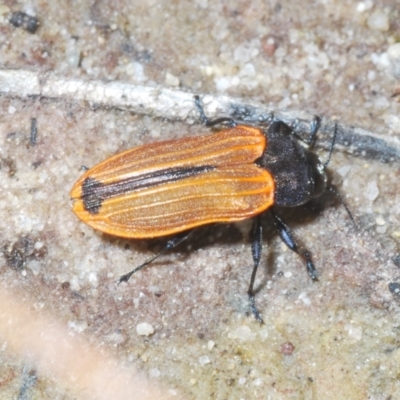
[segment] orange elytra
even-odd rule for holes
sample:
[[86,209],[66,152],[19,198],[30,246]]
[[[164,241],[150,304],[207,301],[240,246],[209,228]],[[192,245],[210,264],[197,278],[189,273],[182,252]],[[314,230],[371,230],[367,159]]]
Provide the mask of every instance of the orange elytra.
[[219,222],[231,222],[246,219],[263,212],[273,204],[274,180],[269,172],[255,163],[262,155],[266,146],[266,137],[259,129],[246,126],[237,126],[210,135],[172,140],[136,147],[116,155],[90,169],[77,181],[72,190],[73,210],[80,219],[92,227],[108,234],[135,239],[152,238],[174,234],[202,225]]

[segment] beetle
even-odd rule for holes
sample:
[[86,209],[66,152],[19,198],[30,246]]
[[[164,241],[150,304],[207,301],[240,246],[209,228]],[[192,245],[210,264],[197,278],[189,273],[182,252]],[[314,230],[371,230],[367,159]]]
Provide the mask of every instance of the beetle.
[[[253,267],[248,292],[250,307],[256,320],[262,323],[262,318],[255,304],[254,283],[262,251],[262,235],[261,214],[269,212],[280,237],[287,246],[304,260],[308,273],[312,280],[317,280],[317,274],[309,251],[300,247],[288,227],[274,211],[275,207],[294,207],[302,205],[319,196],[328,188],[325,170],[331,155],[337,131],[336,125],[327,162],[323,164],[315,153],[300,143],[290,127],[281,121],[272,120],[265,129],[248,125],[240,125],[230,118],[208,119],[205,115],[198,96],[195,100],[202,122],[208,126],[227,125],[210,135],[176,139],[139,146],[115,155],[86,171],[73,186],[70,194],[73,201],[73,212],[84,222],[93,228],[108,234],[135,239],[145,239],[176,235],[168,241],[164,249],[141,265],[121,277],[119,281],[128,281],[131,275],[186,239],[193,228],[214,223],[227,223],[253,218],[252,237],[252,249]],[[314,141],[320,122],[317,116],[311,130],[310,142]]]

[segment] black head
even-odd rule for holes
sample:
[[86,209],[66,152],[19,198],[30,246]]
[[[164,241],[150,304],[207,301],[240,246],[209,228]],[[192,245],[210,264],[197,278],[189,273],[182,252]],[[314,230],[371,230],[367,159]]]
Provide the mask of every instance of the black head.
[[319,196],[325,191],[327,184],[327,177],[325,171],[325,166],[319,159],[317,155],[301,145],[294,136],[290,127],[280,121],[274,121],[268,128],[267,135],[267,147],[260,161],[261,166],[271,172],[275,182],[275,200],[274,204],[278,206],[290,207],[302,205],[314,198]]

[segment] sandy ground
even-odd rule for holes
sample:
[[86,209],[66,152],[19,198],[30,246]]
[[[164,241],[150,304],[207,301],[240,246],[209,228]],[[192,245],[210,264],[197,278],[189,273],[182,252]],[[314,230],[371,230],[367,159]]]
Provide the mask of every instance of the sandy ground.
[[[162,248],[165,241],[130,241],[100,234],[79,221],[71,211],[69,191],[82,172],[82,166],[90,167],[119,151],[152,141],[210,133],[197,122],[154,117],[144,110],[142,114],[71,99],[21,96],[0,91],[1,112],[0,119],[0,269],[2,286],[0,304],[0,398],[39,399],[177,398],[198,399],[400,399],[399,368],[400,219],[399,158],[385,163],[366,157],[356,157],[338,149],[333,155],[328,174],[346,200],[360,227],[355,229],[342,206],[326,198],[290,212],[280,211],[300,242],[312,252],[320,281],[310,281],[301,260],[281,243],[266,215],[262,266],[257,281],[257,302],[266,324],[261,326],[248,313],[246,293],[252,267],[247,223],[200,228],[189,240],[132,278],[128,284],[116,285],[117,278]],[[35,71],[45,76],[169,88],[195,94],[223,94],[282,110],[302,110],[363,128],[394,141],[400,138],[400,43],[400,1],[269,1],[184,1],[100,2],[0,2],[0,68]],[[10,13],[20,11],[37,16],[40,24],[34,34],[25,21],[19,28],[9,22]],[[37,119],[37,139],[31,138],[31,118]]]

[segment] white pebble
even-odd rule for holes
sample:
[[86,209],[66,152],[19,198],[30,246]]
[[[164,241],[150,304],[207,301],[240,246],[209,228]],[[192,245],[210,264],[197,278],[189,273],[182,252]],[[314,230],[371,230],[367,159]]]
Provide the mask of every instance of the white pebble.
[[302,301],[305,305],[309,306],[311,303],[311,302],[309,298],[305,292],[301,292],[298,297],[298,299]]
[[31,270],[34,275],[38,275],[40,271],[41,267],[41,263],[39,261],[35,260],[32,260],[27,263],[27,268]]
[[98,287],[99,283],[97,275],[95,272],[91,272],[90,274],[89,272],[88,279],[89,281],[93,287]]
[[179,78],[168,72],[166,74],[165,80],[165,84],[168,86],[174,87],[178,87],[180,83],[180,82]]
[[256,71],[254,65],[250,63],[247,63],[241,70],[239,73],[239,76],[242,77],[251,77],[251,78],[255,77],[256,73]]
[[161,375],[160,371],[156,368],[153,368],[149,370],[149,376],[152,378],[157,378]]
[[357,340],[361,340],[362,338],[362,329],[361,327],[357,327],[349,324],[350,325],[346,325],[345,328],[348,332],[349,336],[350,337]]
[[144,71],[144,65],[138,62],[132,62],[126,65],[126,73],[132,77],[136,82],[142,82],[146,80],[147,78]]
[[371,201],[374,201],[379,195],[379,189],[377,184],[376,181],[372,181],[370,182],[369,182],[366,189],[364,193],[366,198]]
[[396,43],[391,45],[390,45],[387,50],[387,54],[390,60],[400,60],[400,43]]
[[388,61],[391,66],[392,72],[395,78],[400,78],[400,43],[396,43],[389,46],[386,52],[386,54]]
[[377,226],[376,228],[376,232],[379,234],[385,234],[387,231],[387,227],[385,226]]
[[143,323],[139,323],[136,327],[136,331],[138,335],[143,336],[149,336],[153,334],[154,333],[154,329],[152,325],[146,322],[141,322]]
[[251,341],[255,339],[256,335],[255,333],[251,331],[250,327],[246,326],[241,326],[228,333],[228,338],[234,339],[238,339],[246,341]]
[[222,76],[222,77],[215,78],[214,81],[216,86],[216,90],[220,92],[224,92],[231,88],[233,86],[237,86],[239,83],[239,78],[237,77]]
[[387,114],[383,116],[383,118],[384,122],[394,131],[397,133],[400,133],[400,118],[398,115],[392,114]]
[[388,15],[383,11],[379,9],[376,9],[370,16],[367,21],[368,26],[372,29],[381,31],[385,32],[389,30],[390,25]]
[[357,5],[357,11],[361,13],[365,11],[369,10],[373,7],[373,3],[372,0],[365,0],[367,1],[359,2]]
[[199,359],[200,366],[201,365],[206,365],[210,363],[211,361],[209,357],[207,356],[201,356]]
[[44,245],[43,242],[37,241],[39,242],[35,242],[34,246],[35,250],[40,250],[43,246]]

